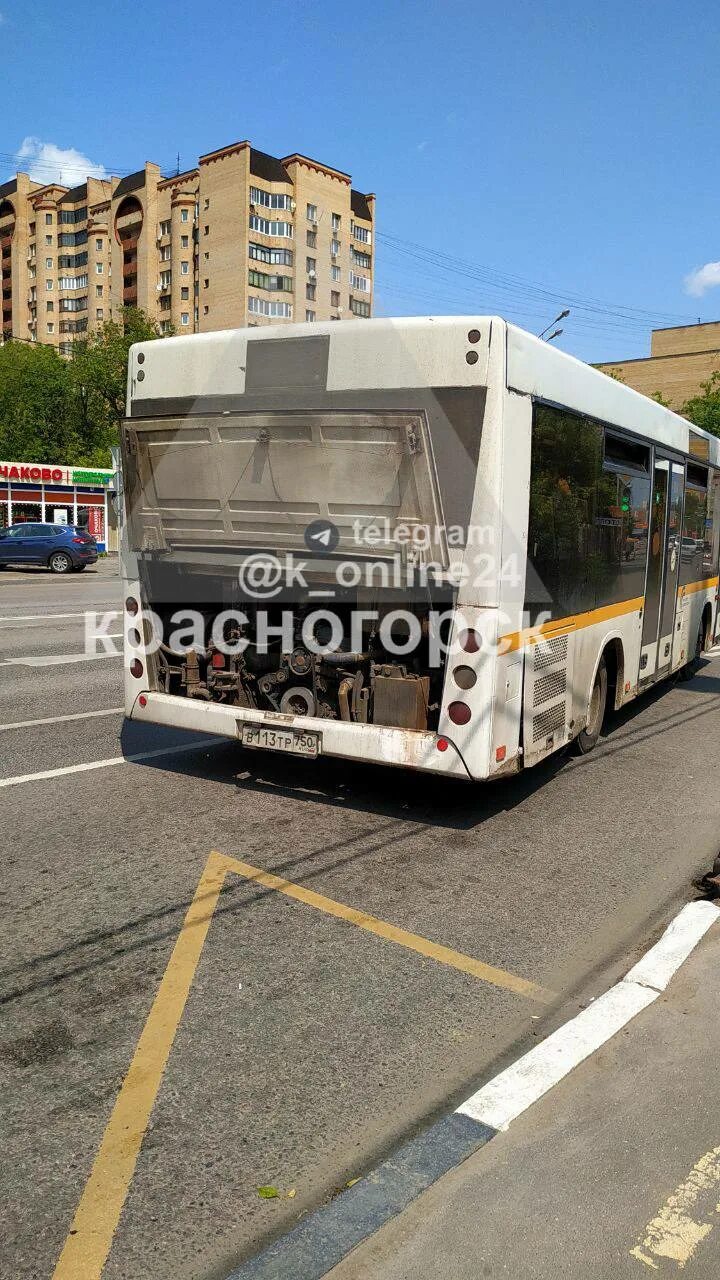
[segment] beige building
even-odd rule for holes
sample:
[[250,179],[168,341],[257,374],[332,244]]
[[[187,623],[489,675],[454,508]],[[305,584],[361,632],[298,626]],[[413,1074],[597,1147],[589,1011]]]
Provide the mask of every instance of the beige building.
[[11,338],[54,345],[67,354],[76,335],[98,326],[125,305],[138,305],[157,321],[162,331],[196,332],[290,321],[336,320],[372,315],[375,197],[353,190],[350,175],[297,153],[278,160],[243,141],[201,156],[197,168],[164,179],[155,163],[125,178],[90,179],[75,188],[35,182],[22,172],[0,186],[0,258],[2,265],[2,342]]
[[702,392],[702,386],[720,367],[720,321],[653,330],[651,334],[651,354],[648,358],[609,362],[596,366],[603,371],[615,374],[627,385],[651,397],[659,393],[674,409],[678,409],[692,397]]

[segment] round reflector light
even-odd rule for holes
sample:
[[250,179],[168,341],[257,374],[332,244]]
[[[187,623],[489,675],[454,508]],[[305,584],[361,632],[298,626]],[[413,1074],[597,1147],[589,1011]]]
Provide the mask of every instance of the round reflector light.
[[139,631],[135,628],[130,628],[127,634],[128,643],[133,647],[139,647],[141,643],[141,636]]
[[457,725],[464,725],[468,723],[471,717],[471,708],[465,703],[460,701],[456,701],[449,704],[448,709],[448,714],[452,722]]
[[449,743],[447,739],[442,737],[437,739],[436,744],[437,749],[441,752],[445,752],[449,748]]
[[133,677],[138,679],[141,678],[144,672],[143,663],[138,659],[136,658],[132,660],[130,667],[130,672]]
[[138,612],[139,608],[139,603],[135,598],[130,596],[125,600],[125,606],[127,611],[131,616],[135,616]]
[[460,665],[454,669],[452,673],[454,681],[458,687],[463,690],[468,690],[474,687],[477,681],[477,674],[472,668],[466,665]]
[[141,708],[145,708],[147,705],[147,698],[145,694],[141,694],[138,699],[139,704]]
[[465,630],[460,634],[459,641],[460,645],[464,652],[471,653],[479,652],[481,648],[481,637],[475,630]]

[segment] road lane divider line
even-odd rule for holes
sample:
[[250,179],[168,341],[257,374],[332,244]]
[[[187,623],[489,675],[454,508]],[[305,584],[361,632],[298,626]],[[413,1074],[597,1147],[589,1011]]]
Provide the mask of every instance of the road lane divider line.
[[0,732],[8,730],[19,729],[77,721],[93,718],[106,717],[124,712],[124,706],[85,712],[68,714],[52,717],[32,719],[4,724],[0,724]]
[[214,736],[175,746],[155,749],[148,751],[56,768],[25,775],[17,775],[7,778],[0,778],[0,788],[26,784],[32,782],[43,781],[71,774],[87,772],[104,768],[119,766],[130,763],[141,763],[150,759],[187,753],[212,746],[228,743],[227,737]]
[[[661,939],[621,981],[489,1082],[457,1108],[402,1145],[384,1163],[365,1174],[327,1204],[303,1217],[288,1233],[231,1272],[225,1280],[322,1280],[350,1253],[396,1217],[436,1181],[492,1139],[564,1077],[657,998],[720,914],[720,908],[708,901],[696,901],[685,906],[667,928]],[[658,1268],[648,1255],[667,1243],[676,1244],[666,1233],[673,1224],[662,1213],[648,1225],[645,1238],[631,1254],[652,1268]],[[688,1181],[695,1185],[698,1176],[715,1179],[715,1151],[695,1166]]]
[[[4,629],[13,624],[43,623],[49,621],[69,620],[85,617],[87,613],[99,613],[99,607],[96,608],[68,613],[62,613],[27,615],[14,615],[0,616],[0,629]],[[115,617],[120,615],[121,609],[110,610],[103,608],[103,612]]]
[[556,999],[556,994],[531,981],[408,931],[362,911],[320,894],[315,891],[228,856],[227,861],[229,870],[268,889],[273,890],[423,956],[458,970],[492,985],[542,1003],[550,1003]]
[[[7,665],[24,666],[32,668],[40,668],[63,665],[72,665],[84,662],[105,659],[122,659],[123,653],[80,653],[64,655],[42,655],[23,657],[8,658],[0,660],[0,665]],[[108,639],[118,639],[122,633],[117,635],[104,637]]]
[[210,855],[187,913],[112,1112],[64,1246],[53,1274],[53,1280],[99,1280],[107,1258],[134,1172],[139,1152],[210,925],[228,869],[223,858]]

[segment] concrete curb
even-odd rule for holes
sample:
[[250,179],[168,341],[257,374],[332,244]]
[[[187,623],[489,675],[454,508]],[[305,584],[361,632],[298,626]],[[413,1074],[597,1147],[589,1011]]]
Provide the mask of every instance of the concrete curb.
[[720,914],[720,907],[706,901],[696,901],[683,907],[660,938],[622,980],[475,1093],[455,1110],[404,1144],[392,1157],[323,1207],[303,1217],[291,1231],[231,1273],[226,1280],[320,1280],[353,1249],[399,1213],[445,1173],[457,1166],[502,1130],[636,1016],[656,1000]]

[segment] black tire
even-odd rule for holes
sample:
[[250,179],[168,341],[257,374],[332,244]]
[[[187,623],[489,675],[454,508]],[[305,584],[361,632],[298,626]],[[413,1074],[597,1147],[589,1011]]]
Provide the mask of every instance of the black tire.
[[705,625],[703,621],[699,627],[694,654],[686,664],[678,672],[679,679],[685,681],[690,680],[696,674],[699,669],[703,651],[705,647]]
[[85,564],[80,564],[73,566],[74,572],[83,572],[87,566]]
[[49,557],[48,565],[51,571],[56,574],[65,574],[71,572],[73,566],[72,561],[69,555],[62,551],[57,551]]
[[607,701],[608,683],[607,666],[603,656],[598,666],[589,702],[588,723],[575,740],[576,748],[579,754],[587,754],[595,747],[600,736],[604,719]]

